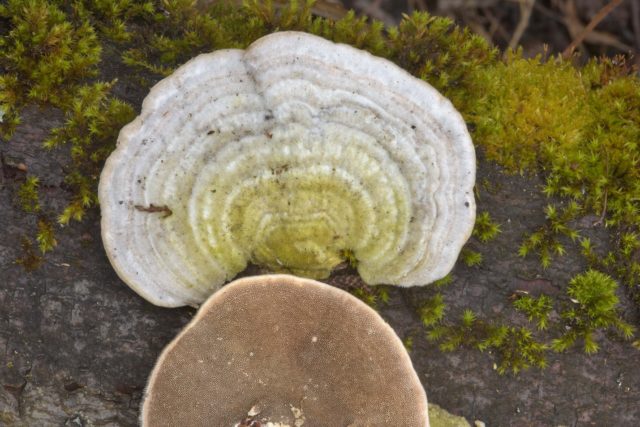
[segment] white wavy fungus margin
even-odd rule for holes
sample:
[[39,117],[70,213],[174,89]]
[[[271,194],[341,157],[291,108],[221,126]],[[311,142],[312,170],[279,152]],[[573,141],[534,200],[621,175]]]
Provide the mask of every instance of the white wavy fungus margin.
[[197,305],[251,263],[266,265],[269,269],[320,278],[326,276],[347,252],[357,259],[359,274],[368,284],[425,285],[445,276],[452,268],[462,247],[470,235],[475,221],[475,151],[463,119],[448,100],[427,84],[386,60],[357,49],[305,33],[281,32],[262,37],[244,50],[222,50],[195,57],[153,87],[143,103],[141,115],[121,130],[117,147],[107,161],[100,178],[99,191],[102,235],[107,255],[120,278],[145,299],[159,306]]

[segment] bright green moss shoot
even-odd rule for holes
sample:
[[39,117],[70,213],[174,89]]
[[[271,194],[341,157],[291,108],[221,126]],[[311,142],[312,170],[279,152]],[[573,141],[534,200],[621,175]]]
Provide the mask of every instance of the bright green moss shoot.
[[32,213],[39,212],[41,209],[38,191],[39,185],[39,178],[35,176],[27,176],[25,182],[21,184],[17,193],[20,205],[23,210],[28,213]]
[[553,302],[552,298],[546,295],[540,295],[538,298],[525,295],[514,301],[514,306],[517,310],[521,311],[527,315],[529,321],[536,321],[538,330],[543,330],[547,328],[549,323],[549,315],[553,307]]
[[19,108],[28,102],[49,103],[59,107],[71,101],[74,87],[81,79],[96,75],[101,49],[94,30],[88,21],[75,25],[68,21],[66,14],[53,3],[36,0],[10,0],[4,5],[0,5],[0,17],[9,20],[10,30],[6,36],[0,38],[0,64],[6,71],[0,77],[0,104],[4,111],[4,117],[0,124],[0,137],[8,139],[19,120]]
[[501,231],[500,225],[492,220],[489,212],[485,211],[477,215],[475,223],[473,232],[473,236],[477,238],[484,243],[488,242],[494,239]]
[[571,347],[580,337],[584,343],[584,352],[589,353],[598,352],[599,344],[594,341],[594,334],[597,330],[611,328],[615,329],[626,339],[630,339],[633,335],[635,328],[621,319],[617,310],[619,300],[616,294],[617,284],[610,276],[594,270],[590,270],[576,276],[569,282],[568,292],[572,305],[561,313],[561,317],[566,321],[569,328],[560,338],[553,340],[552,346],[554,350],[561,352]]
[[511,372],[515,374],[531,367],[545,368],[546,364],[546,355],[547,345],[536,340],[530,330],[524,327],[514,327],[478,319],[475,313],[466,309],[458,323],[451,323],[441,322],[432,327],[427,334],[428,339],[439,343],[439,348],[443,351],[453,351],[461,347],[471,348],[483,351],[493,351],[499,356],[494,368],[501,374]]

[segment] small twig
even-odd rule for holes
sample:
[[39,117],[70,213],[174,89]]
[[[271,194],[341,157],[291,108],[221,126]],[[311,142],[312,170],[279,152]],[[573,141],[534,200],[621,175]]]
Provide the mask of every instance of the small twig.
[[589,23],[584,29],[571,43],[568,47],[564,50],[562,55],[565,59],[570,57],[573,53],[578,45],[582,43],[587,35],[592,32],[597,25],[613,10],[625,0],[613,0],[606,5],[593,17]]
[[153,204],[151,204],[147,207],[140,205],[135,205],[134,208],[139,211],[151,213],[164,213],[163,218],[165,218],[172,215],[172,211],[171,210],[168,206],[164,205],[160,206],[156,206]]
[[509,49],[514,50],[517,46],[521,38],[529,24],[532,11],[535,4],[535,0],[519,0],[520,12],[520,19],[516,28],[509,42]]

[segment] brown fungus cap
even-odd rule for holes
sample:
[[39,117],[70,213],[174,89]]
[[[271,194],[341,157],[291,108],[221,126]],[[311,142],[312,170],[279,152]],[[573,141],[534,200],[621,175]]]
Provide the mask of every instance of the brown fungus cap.
[[192,321],[163,351],[151,375],[142,407],[141,422],[143,426],[234,426],[244,421],[245,425],[308,426],[428,426],[427,401],[424,390],[401,341],[390,326],[371,308],[345,291],[311,280],[285,275],[269,275],[240,279],[224,287],[206,301]]

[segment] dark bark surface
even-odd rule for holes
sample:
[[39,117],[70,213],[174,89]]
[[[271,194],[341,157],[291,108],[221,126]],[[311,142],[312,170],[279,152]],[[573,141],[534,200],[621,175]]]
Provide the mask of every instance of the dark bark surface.
[[[13,261],[22,256],[21,241],[24,236],[33,236],[38,215],[25,213],[17,206],[16,192],[26,173],[13,165],[23,163],[29,172],[41,177],[42,194],[48,207],[63,207],[69,196],[62,183],[65,152],[45,152],[39,148],[49,129],[62,121],[59,112],[30,108],[23,117],[23,123],[11,142],[0,145],[4,160],[0,182],[0,425],[33,426],[136,426],[141,393],[158,354],[196,312],[192,309],[162,309],[145,302],[117,278],[108,261],[101,245],[98,210],[92,210],[84,222],[56,230],[59,244],[39,269],[29,272]],[[589,357],[578,347],[563,354],[550,354],[546,370],[531,369],[516,376],[509,374],[501,376],[493,369],[495,354],[463,349],[442,354],[435,343],[426,340],[416,309],[431,291],[424,289],[392,289],[390,303],[381,306],[381,314],[395,329],[401,338],[414,337],[412,358],[431,401],[470,420],[482,420],[490,426],[557,425],[639,426],[640,422],[640,352],[614,336],[598,335],[601,351]],[[542,224],[545,201],[539,190],[540,179],[504,176],[493,166],[481,161],[478,175],[479,191],[478,210],[488,210],[503,230],[496,240],[485,245],[473,240],[469,244],[485,256],[482,266],[469,268],[459,262],[453,273],[454,281],[443,290],[448,307],[447,319],[457,319],[465,308],[473,309],[482,318],[527,326],[526,318],[513,310],[510,298],[516,290],[562,295],[570,277],[586,267],[575,250],[558,259],[545,271],[534,256],[519,258],[516,251],[523,234]],[[591,225],[594,219],[586,218],[576,226],[599,247],[608,245],[606,230]],[[620,295],[625,318],[638,326],[638,317],[621,286]],[[345,271],[335,274],[328,282],[344,287],[359,281],[358,277]]]

